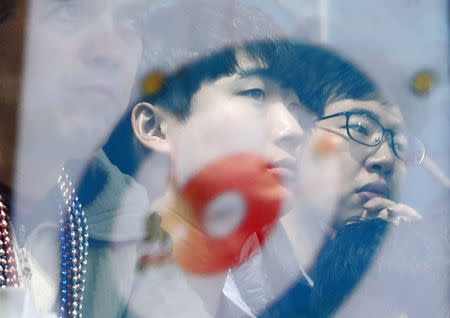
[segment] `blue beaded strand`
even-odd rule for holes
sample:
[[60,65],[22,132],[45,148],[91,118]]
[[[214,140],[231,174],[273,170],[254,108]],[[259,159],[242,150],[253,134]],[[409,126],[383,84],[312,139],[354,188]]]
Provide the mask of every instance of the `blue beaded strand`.
[[58,185],[61,196],[58,203],[60,214],[60,229],[61,237],[60,241],[61,255],[60,290],[60,305],[59,318],[78,317],[82,317],[82,307],[83,293],[85,288],[88,248],[88,227],[86,217],[69,177],[63,168],[58,180]]

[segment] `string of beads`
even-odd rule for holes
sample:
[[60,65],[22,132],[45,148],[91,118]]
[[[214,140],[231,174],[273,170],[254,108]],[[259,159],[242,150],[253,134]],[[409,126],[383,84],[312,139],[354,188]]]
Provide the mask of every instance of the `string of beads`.
[[61,251],[60,294],[60,301],[59,318],[75,318],[82,317],[82,308],[83,294],[85,287],[85,281],[87,264],[88,246],[88,226],[84,211],[70,179],[68,175],[63,168],[58,180],[58,185],[60,192],[60,202],[58,202],[60,214],[60,226],[61,239],[60,243]]

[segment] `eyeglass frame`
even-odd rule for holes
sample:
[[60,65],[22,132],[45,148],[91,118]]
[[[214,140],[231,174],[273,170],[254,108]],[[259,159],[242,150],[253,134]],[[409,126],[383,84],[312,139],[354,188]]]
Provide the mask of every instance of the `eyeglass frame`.
[[[347,111],[345,112],[341,112],[326,116],[316,119],[316,121],[319,121],[340,116],[346,116],[346,128],[347,136],[352,140],[360,144],[370,147],[376,147],[380,145],[385,139],[386,133],[390,135],[390,146],[395,156],[401,160],[407,163],[407,159],[403,159],[397,152],[395,148],[394,141],[394,137],[397,133],[391,129],[386,128],[379,122],[380,121],[368,112],[364,111]],[[366,116],[372,120],[382,128],[382,136],[376,144],[368,144],[356,139],[352,135],[349,130],[349,119],[351,115],[359,115],[357,114]],[[417,164],[421,164],[425,156],[425,148],[420,140],[416,139],[421,143],[423,150],[421,157]]]

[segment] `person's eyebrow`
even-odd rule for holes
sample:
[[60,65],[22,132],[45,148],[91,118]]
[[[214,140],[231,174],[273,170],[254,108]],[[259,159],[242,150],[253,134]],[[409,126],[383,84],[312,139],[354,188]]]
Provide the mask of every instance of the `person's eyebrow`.
[[380,119],[378,115],[374,113],[369,110],[361,108],[357,108],[350,110],[347,112],[358,113],[362,113],[367,115],[377,120],[378,121],[380,121]]
[[382,120],[381,120],[380,116],[376,114],[371,111],[366,109],[357,108],[350,111],[351,112],[362,113],[367,115],[377,120],[383,127],[388,128],[395,131],[402,130],[402,124],[397,122],[398,121],[392,122],[386,125],[386,123],[381,123],[384,121]]
[[267,71],[266,69],[258,68],[254,68],[256,69],[246,70],[242,70],[238,71],[239,78],[246,78],[254,76],[267,76]]

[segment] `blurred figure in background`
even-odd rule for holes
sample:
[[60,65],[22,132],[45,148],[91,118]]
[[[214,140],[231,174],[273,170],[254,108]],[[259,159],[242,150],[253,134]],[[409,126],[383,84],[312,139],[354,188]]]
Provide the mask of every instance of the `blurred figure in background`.
[[[128,104],[142,48],[139,26],[139,16],[142,8],[151,5],[154,1],[58,1],[29,1],[27,26],[24,75],[15,163],[11,185],[13,194],[14,220],[18,241],[11,239],[17,254],[18,277],[22,285],[30,288],[39,314],[47,314],[54,310],[54,305],[60,297],[58,290],[59,266],[51,267],[55,259],[61,263],[58,253],[47,246],[59,246],[60,237],[30,235],[25,245],[24,239],[30,229],[45,220],[51,219],[57,222],[59,209],[57,204],[58,190],[54,190],[61,168],[68,159],[80,158],[76,171],[82,171],[89,155],[96,149]],[[27,276],[21,269],[32,273]],[[7,228],[13,237],[14,230]],[[72,176],[76,181],[77,176],[75,171]]]
[[[21,222],[28,228],[31,216],[37,219],[42,219],[52,211],[48,206],[43,207],[41,201],[55,184],[59,171],[66,160],[87,157],[96,149],[127,106],[142,50],[139,17],[142,8],[152,4],[152,1],[124,1],[112,0],[82,1],[32,0],[29,5],[25,58],[24,81],[14,189],[17,191],[16,208],[23,212]],[[37,206],[40,211],[35,213]]]

